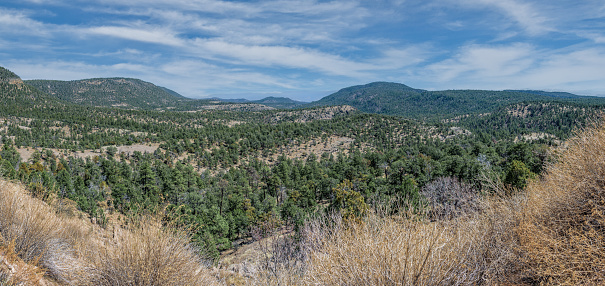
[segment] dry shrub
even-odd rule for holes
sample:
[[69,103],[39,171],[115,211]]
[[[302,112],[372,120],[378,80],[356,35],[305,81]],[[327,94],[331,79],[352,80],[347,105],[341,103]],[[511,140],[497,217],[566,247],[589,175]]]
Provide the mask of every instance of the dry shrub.
[[306,283],[325,285],[429,285],[452,284],[474,284],[480,279],[484,262],[475,258],[482,248],[481,231],[477,224],[465,224],[467,229],[462,228],[454,222],[442,223],[423,222],[415,219],[396,217],[382,217],[371,215],[360,224],[332,224],[330,231],[323,230],[310,235],[311,244],[320,246],[311,252],[309,259],[309,269],[305,277]]
[[259,285],[295,285],[300,283],[306,269],[306,261],[308,252],[305,251],[304,246],[300,238],[292,234],[281,235],[277,234],[272,237],[266,238],[259,243],[259,250],[261,253],[261,257],[259,257],[258,266],[254,276],[254,284]]
[[[0,243],[0,286],[9,285],[41,285],[44,274],[44,271],[38,267],[26,263],[19,257],[15,251],[15,246],[14,242],[9,242],[8,244]],[[1,235],[0,240],[2,240]]]
[[580,132],[576,137],[569,140],[567,148],[559,151],[556,157],[556,163],[549,167],[543,180],[530,183],[527,189],[527,201],[519,215],[521,219],[518,229],[520,247],[525,255],[525,261],[529,269],[527,274],[539,282],[549,284],[605,284],[605,127],[597,126]]
[[476,212],[479,208],[479,191],[474,188],[469,184],[465,183],[454,177],[440,177],[430,182],[422,188],[421,193],[426,199],[428,203],[428,216],[433,220],[448,220],[470,214]]
[[149,218],[143,218],[126,229],[116,229],[113,238],[105,240],[93,246],[88,257],[92,267],[91,284],[96,285],[211,285],[215,282],[194,249],[190,246],[188,237],[185,233],[163,227],[157,220]]
[[17,185],[6,182],[0,182],[0,243],[13,245],[15,253],[25,262],[34,265],[38,265],[48,270],[49,274],[60,281],[71,283],[81,282],[85,269],[76,257],[73,248],[78,240],[83,239],[85,235],[81,228],[67,220],[56,215],[47,204],[24,193],[22,188]]

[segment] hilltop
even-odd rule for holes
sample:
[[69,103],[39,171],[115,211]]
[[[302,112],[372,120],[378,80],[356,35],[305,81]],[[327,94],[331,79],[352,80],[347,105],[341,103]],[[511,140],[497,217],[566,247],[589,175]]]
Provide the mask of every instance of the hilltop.
[[163,108],[169,106],[173,106],[186,101],[193,101],[171,90],[138,79],[124,78],[95,78],[70,81],[44,80],[28,80],[24,82],[41,91],[64,101],[82,105],[92,106],[113,107],[143,109]]
[[274,108],[279,109],[290,109],[307,104],[307,102],[296,101],[286,97],[266,97],[262,99],[258,100],[250,100],[242,98],[234,99],[226,99],[214,97],[212,100],[216,100],[221,102],[230,103],[241,103],[256,104],[260,104]]
[[34,106],[49,105],[47,104],[61,105],[62,103],[54,98],[40,91],[25,82],[16,74],[4,68],[0,67],[0,103],[2,103],[0,110],[17,110],[29,108]]
[[501,91],[479,90],[458,90],[430,91],[419,89],[415,89],[403,84],[383,82],[372,83],[344,88],[319,100],[302,107],[338,105],[350,105],[364,112],[391,115],[397,115],[412,118],[422,119],[433,118],[448,118],[468,114],[475,114],[492,112],[503,106],[516,103],[542,101],[540,102],[556,101],[592,104],[605,104],[605,98],[582,96],[566,93],[562,93],[538,91],[525,91],[515,90]]

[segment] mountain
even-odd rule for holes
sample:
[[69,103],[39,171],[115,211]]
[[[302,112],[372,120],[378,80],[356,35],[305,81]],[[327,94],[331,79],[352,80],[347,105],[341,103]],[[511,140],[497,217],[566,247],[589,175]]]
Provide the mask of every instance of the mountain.
[[211,97],[213,98],[209,98],[209,100],[219,101],[223,102],[234,103],[248,103],[251,101],[249,100],[244,98],[228,99],[221,98],[217,97]]
[[30,107],[44,105],[50,103],[59,103],[59,101],[52,97],[40,91],[23,81],[19,76],[7,69],[0,67],[0,102],[1,106],[0,110],[19,110]]
[[126,78],[95,78],[70,81],[44,80],[28,80],[24,82],[30,84],[41,91],[56,97],[56,98],[81,105],[125,108],[132,109],[149,109],[170,107],[186,101],[193,101],[171,90],[138,79]]
[[363,111],[373,113],[385,113],[387,114],[395,112],[397,108],[391,104],[405,101],[406,98],[419,95],[423,90],[414,89],[404,84],[384,82],[375,82],[364,85],[360,85],[344,88],[336,92],[310,104],[307,106],[338,105],[351,105]]
[[307,104],[307,102],[296,101],[286,97],[268,97],[258,100],[250,100],[242,98],[236,99],[226,99],[215,97],[209,99],[214,100],[223,102],[232,103],[251,103],[260,104],[279,109],[289,109],[303,105]]
[[534,94],[543,95],[555,98],[582,98],[583,96],[578,95],[566,92],[549,92],[538,90],[503,90],[507,92],[512,92],[527,93]]
[[306,102],[296,101],[289,98],[283,97],[266,97],[266,98],[259,100],[253,101],[251,102],[261,104],[276,108],[283,109],[290,109],[301,105],[306,104]]
[[484,113],[491,112],[502,106],[523,102],[548,101],[557,101],[592,104],[605,104],[605,98],[582,96],[565,93],[560,93],[537,91],[518,91],[458,90],[430,91],[419,89],[415,89],[403,84],[384,82],[375,82],[368,84],[349,87],[340,90],[319,100],[300,107],[309,107],[339,105],[350,105],[363,112],[402,116],[419,119],[444,118],[473,113]]

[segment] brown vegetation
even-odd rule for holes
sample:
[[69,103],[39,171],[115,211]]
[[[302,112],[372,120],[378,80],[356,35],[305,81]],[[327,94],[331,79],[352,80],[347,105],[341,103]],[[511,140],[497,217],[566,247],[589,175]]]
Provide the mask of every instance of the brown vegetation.
[[[124,228],[117,228],[112,235],[105,230],[75,218],[67,218],[57,213],[47,204],[26,194],[22,187],[8,182],[0,182],[0,262],[5,262],[9,271],[0,269],[0,283],[24,283],[28,285],[48,285],[51,280],[70,285],[211,285],[216,282],[198,254],[189,245],[189,239],[184,233],[161,226],[158,221],[151,218],[141,219]],[[20,267],[18,272],[13,265],[21,265],[27,263],[27,267]],[[40,274],[46,272],[46,283]]]
[[524,260],[528,268],[528,275],[538,282],[549,284],[565,284],[569,285],[605,283],[605,128],[601,126],[587,129],[568,141],[568,147],[556,155],[557,163],[550,166],[544,179],[538,182],[533,182],[526,188],[528,198],[520,215],[521,221],[518,229],[520,248],[524,254]]

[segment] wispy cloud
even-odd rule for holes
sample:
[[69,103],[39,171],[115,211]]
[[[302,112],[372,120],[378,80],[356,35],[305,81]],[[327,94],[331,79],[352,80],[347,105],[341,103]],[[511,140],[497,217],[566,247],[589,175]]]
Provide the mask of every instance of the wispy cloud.
[[47,35],[46,30],[43,23],[34,20],[24,13],[23,12],[0,8],[0,31],[4,34],[36,35],[41,36]]
[[524,70],[531,66],[533,62],[532,57],[535,53],[530,45],[522,44],[513,44],[515,45],[499,46],[473,45],[462,47],[457,55],[452,58],[428,66],[428,70],[432,72],[436,77],[443,81],[451,81],[462,77],[475,76],[498,78],[512,75]]
[[182,47],[184,44],[183,40],[179,39],[172,31],[162,29],[150,28],[146,29],[126,27],[106,26],[99,27],[94,27],[85,30],[89,33],[120,38],[129,40],[149,43]]
[[491,6],[500,10],[507,15],[522,27],[530,34],[535,35],[553,31],[553,28],[548,25],[549,19],[543,15],[530,3],[513,0],[473,0],[470,2]]

